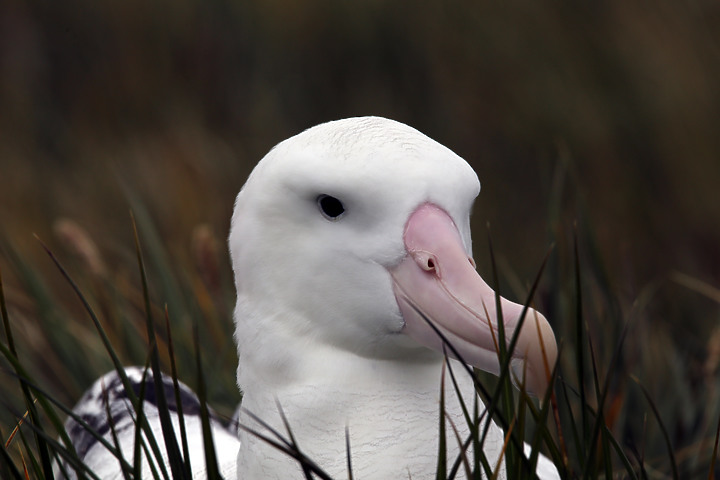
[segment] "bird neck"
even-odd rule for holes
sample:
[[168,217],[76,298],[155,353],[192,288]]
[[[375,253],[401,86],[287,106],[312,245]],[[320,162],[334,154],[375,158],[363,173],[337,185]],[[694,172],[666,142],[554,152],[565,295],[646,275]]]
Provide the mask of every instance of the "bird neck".
[[[276,364],[274,377],[271,363],[264,363],[262,369],[253,370],[252,366],[245,364],[241,355],[238,380],[244,391],[243,407],[287,438],[288,434],[279,410],[283,412],[299,448],[334,478],[347,477],[346,426],[349,436],[353,469],[356,478],[378,479],[401,478],[429,478],[437,467],[439,411],[439,402],[442,380],[442,362],[407,362],[364,358],[345,351],[339,351],[315,345],[312,351],[298,352],[300,345],[286,344],[281,347],[283,359]],[[241,447],[238,459],[239,478],[295,478],[287,472],[302,472],[297,462],[247,432],[241,432]],[[469,432],[450,378],[446,375],[445,383],[447,424],[446,438],[455,439],[450,423],[456,426],[463,439]],[[472,409],[474,394],[472,381],[461,365],[452,360],[453,369],[468,407]],[[273,436],[245,412],[240,419],[241,423],[267,435]],[[458,453],[457,442],[448,441],[450,459]],[[503,441],[501,432],[497,445]]]
[[[311,335],[312,329],[303,330],[305,319],[295,317],[291,323],[270,307],[263,309],[244,301],[241,295],[235,313],[239,363],[237,380],[244,393],[240,423],[277,441],[276,437],[256,421],[255,416],[288,439],[289,435],[282,418],[283,413],[300,450],[334,478],[347,478],[346,427],[349,437],[353,472],[357,478],[372,479],[403,478],[429,478],[435,475],[437,464],[441,385],[445,393],[446,436],[448,440],[448,458],[454,459],[460,450],[456,438],[466,439],[469,431],[454,385],[447,373],[443,382],[443,358],[436,354],[381,359],[364,356],[332,346]],[[240,431],[241,448],[238,457],[238,478],[301,478],[301,469],[297,461],[248,432]],[[450,360],[459,391],[468,408],[473,408],[475,393],[472,378],[458,362]],[[484,446],[488,459],[497,458],[503,442],[502,430],[495,429]],[[291,331],[279,326],[300,326]]]

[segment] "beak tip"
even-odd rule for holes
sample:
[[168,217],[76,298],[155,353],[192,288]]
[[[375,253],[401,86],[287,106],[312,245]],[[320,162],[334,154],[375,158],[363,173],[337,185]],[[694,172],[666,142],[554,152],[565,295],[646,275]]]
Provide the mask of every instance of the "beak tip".
[[529,391],[541,398],[544,397],[550,384],[551,377],[557,361],[557,346],[555,336],[551,326],[544,316],[537,311],[533,316],[535,321],[531,323],[536,339],[535,344],[528,353],[526,360],[528,363],[528,378],[526,386]]

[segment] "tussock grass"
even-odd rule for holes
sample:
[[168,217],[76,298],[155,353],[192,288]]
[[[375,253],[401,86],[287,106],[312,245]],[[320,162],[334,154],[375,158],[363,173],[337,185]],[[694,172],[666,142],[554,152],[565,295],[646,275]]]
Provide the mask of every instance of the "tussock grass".
[[[199,234],[195,247],[202,260],[196,278],[176,270],[145,211],[138,207],[135,250],[139,287],[113,281],[90,237],[67,222],[62,230],[76,249],[79,267],[73,275],[56,254],[38,240],[85,312],[85,320],[70,320],[64,302],[5,241],[1,271],[9,267],[20,280],[35,314],[29,317],[8,302],[0,274],[0,307],[4,336],[0,345],[2,382],[0,476],[11,479],[52,478],[52,463],[60,459],[81,478],[97,478],[81,463],[62,424],[74,399],[62,398],[61,387],[69,384],[72,398],[108,365],[116,370],[125,385],[137,419],[135,459],[119,459],[125,479],[139,477],[141,450],[157,464],[156,478],[191,478],[186,430],[176,435],[168,416],[159,372],[170,372],[177,389],[179,379],[194,385],[202,406],[203,433],[209,439],[209,403],[228,415],[237,397],[217,403],[206,387],[212,383],[235,395],[233,354],[219,355],[209,362],[207,352],[232,352],[228,304],[233,300],[219,297],[233,289],[217,274],[212,257],[213,240],[206,231]],[[482,453],[488,415],[507,432],[502,462],[511,479],[533,478],[540,451],[549,456],[563,478],[715,478],[718,474],[718,442],[717,365],[704,365],[704,398],[684,404],[677,399],[689,385],[680,372],[660,372],[668,395],[656,395],[645,374],[655,381],[654,350],[644,351],[638,336],[658,285],[649,286],[626,314],[605,278],[601,262],[592,253],[592,239],[576,227],[569,243],[559,242],[550,252],[524,295],[525,305],[547,310],[560,344],[560,361],[547,367],[552,386],[544,399],[533,399],[524,391],[522,378],[513,378],[509,360],[516,338],[507,341],[501,327],[497,341],[502,368],[499,378],[470,370],[456,371],[448,364],[442,379],[456,386],[457,375],[474,375],[478,397],[464,400],[462,407],[471,435],[467,438],[446,433],[443,397],[438,412],[439,441],[437,479],[453,479],[462,471],[470,478],[496,478],[499,468]],[[142,411],[144,391],[134,396],[121,365],[144,363],[147,375],[154,379],[163,427],[162,439],[152,435]],[[263,431],[240,426],[296,459],[305,478],[330,478],[297,444],[290,429],[280,433],[256,418]],[[690,277],[678,275],[672,281],[718,301],[716,289]],[[33,335],[47,336],[50,347],[46,359],[25,355]],[[205,441],[208,478],[220,477],[212,441]],[[459,443],[465,455],[450,459],[447,453],[450,442]],[[490,243],[493,284],[503,286]],[[661,345],[668,359],[683,357],[670,342]],[[110,451],[122,456],[113,430],[111,442],[98,437]],[[347,436],[348,478],[352,479],[352,447]],[[523,452],[523,441],[533,446],[529,457]],[[167,452],[168,466],[163,465],[161,452]],[[691,428],[681,428],[689,416]]]

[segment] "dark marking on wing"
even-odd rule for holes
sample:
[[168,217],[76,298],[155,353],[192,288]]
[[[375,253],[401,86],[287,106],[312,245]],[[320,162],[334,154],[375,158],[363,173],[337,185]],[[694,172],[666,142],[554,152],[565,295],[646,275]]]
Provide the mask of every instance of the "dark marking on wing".
[[[123,383],[115,370],[98,379],[85,393],[73,410],[93,431],[112,442],[110,438],[111,426],[119,436],[126,430],[135,428],[135,413]],[[65,425],[68,434],[81,461],[98,441],[95,435],[91,434],[85,426],[69,417]],[[158,417],[158,395],[152,375],[148,370],[144,383],[144,399],[143,410],[149,422]],[[184,384],[179,382],[178,395],[185,417],[200,416],[201,406],[199,400],[192,390]],[[177,414],[178,408],[173,381],[170,376],[162,374],[162,386],[167,402],[169,411]],[[134,393],[138,398],[143,385],[143,369],[136,367],[129,367],[125,370]],[[211,418],[221,424],[215,413],[210,409]]]

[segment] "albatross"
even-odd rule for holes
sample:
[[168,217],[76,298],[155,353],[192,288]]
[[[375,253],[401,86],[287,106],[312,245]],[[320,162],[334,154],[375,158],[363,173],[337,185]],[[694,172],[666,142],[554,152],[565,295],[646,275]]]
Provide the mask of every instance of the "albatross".
[[[212,432],[225,478],[252,479],[304,478],[299,462],[250,432],[291,431],[298,448],[332,478],[348,478],[348,445],[355,479],[435,479],[438,459],[440,398],[444,395],[448,460],[463,454],[460,440],[471,435],[460,401],[471,407],[477,396],[474,380],[462,363],[496,374],[500,373],[498,320],[502,319],[507,340],[518,333],[511,363],[513,374],[531,392],[543,396],[558,354],[552,329],[541,313],[500,297],[501,316],[496,310],[496,294],[477,272],[472,254],[470,212],[481,185],[468,163],[448,148],[403,123],[377,117],[361,117],[328,122],[309,129],[276,145],[257,165],[236,198],[228,241],[238,298],[234,314],[238,358],[237,383],[244,396],[237,420],[242,427],[231,435],[216,421]],[[85,461],[108,478],[120,473],[117,461],[108,452],[71,419],[67,422],[75,443],[81,445]],[[93,425],[108,421],[105,407],[97,404],[114,384],[117,402],[127,401],[113,372],[94,385],[74,410]],[[505,432],[485,417],[490,426],[483,448],[490,465],[500,464],[499,478],[506,477],[501,461]],[[540,454],[535,474],[542,479],[560,478],[551,461]],[[458,386],[442,380],[445,369],[452,368]],[[123,451],[132,454],[133,437],[120,441]],[[184,401],[191,405],[198,400],[188,391]],[[130,370],[133,382],[141,382],[139,371]],[[145,406],[152,424],[152,401]],[[465,478],[462,467],[455,478]],[[205,464],[195,458],[193,466]],[[203,476],[202,467],[193,474]]]

